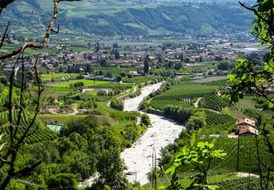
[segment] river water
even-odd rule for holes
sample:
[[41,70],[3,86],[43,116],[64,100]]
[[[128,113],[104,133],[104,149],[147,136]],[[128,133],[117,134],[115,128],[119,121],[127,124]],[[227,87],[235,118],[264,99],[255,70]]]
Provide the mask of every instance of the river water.
[[[150,118],[152,126],[148,128],[145,132],[131,147],[126,149],[121,153],[121,157],[124,161],[127,168],[125,172],[127,175],[127,179],[132,182],[138,182],[142,185],[149,182],[147,175],[152,169],[152,164],[153,160],[152,155],[156,153],[156,158],[160,158],[160,150],[164,147],[173,142],[179,135],[183,128],[184,127],[175,123],[164,118],[164,117],[153,114],[147,114]],[[150,85],[142,88],[140,96],[133,98],[124,100],[124,111],[137,111],[139,105],[143,99],[153,92],[160,88],[161,82],[156,84]]]

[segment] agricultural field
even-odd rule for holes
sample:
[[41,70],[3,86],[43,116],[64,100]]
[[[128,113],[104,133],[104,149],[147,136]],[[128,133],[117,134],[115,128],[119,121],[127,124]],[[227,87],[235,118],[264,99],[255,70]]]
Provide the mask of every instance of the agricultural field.
[[[238,180],[242,179],[240,178],[234,173],[222,173],[224,174],[214,175],[210,175],[208,181],[209,179],[209,183],[219,183],[217,182],[221,183],[221,182],[226,180],[230,181],[240,179]],[[181,179],[178,181],[184,186],[182,187],[186,187],[190,185],[192,181],[190,177],[184,174],[182,174],[180,175]],[[167,186],[170,182],[170,181],[163,177],[159,179],[160,184],[159,185],[159,189],[161,189]],[[141,190],[151,190],[151,184],[149,184],[142,187],[141,186]]]
[[71,92],[72,90],[73,89],[66,88],[62,88],[50,86],[46,86],[45,85],[44,90],[42,94],[43,97],[48,97],[50,96],[54,98],[58,98],[60,96],[64,96]]
[[203,96],[199,103],[199,107],[207,108],[219,111],[221,111],[223,107],[225,107],[229,105],[229,102],[225,100],[221,97],[217,95],[215,94],[217,93],[213,93],[211,94],[210,94]]
[[45,123],[48,124],[54,124],[63,125],[68,124],[66,123],[73,119],[85,118],[87,116],[85,115],[75,115],[59,114],[39,114],[39,118]]
[[83,82],[84,86],[87,87],[100,86],[104,86],[112,84],[111,82],[107,81],[92,80],[81,79],[77,80],[73,80],[66,82],[64,82],[56,83],[49,86],[63,88],[68,88],[73,84],[80,82]]
[[[223,109],[222,112],[231,116],[236,119],[238,119],[242,117],[248,116],[248,115],[243,113],[245,113],[245,110],[254,109],[256,103],[251,99],[254,97],[245,97],[245,98],[240,100],[236,103],[228,106]],[[254,117],[253,119],[255,119]]]
[[171,86],[171,88],[165,92],[164,92],[158,96],[157,96],[151,100],[151,106],[154,108],[162,110],[168,105],[169,105],[180,106],[178,105],[184,106],[189,105],[184,102],[184,99],[189,98],[192,100],[212,93],[213,92],[219,89],[219,86],[213,86],[215,85],[210,86],[201,84],[186,83],[182,83],[177,85]]
[[66,79],[72,79],[76,78],[76,76],[80,75],[76,73],[48,73],[46,74],[41,74],[41,79],[43,82],[55,80]]
[[206,123],[209,125],[218,125],[227,124],[231,124],[235,122],[235,119],[230,116],[226,114],[218,113],[206,110],[205,109],[206,117]]

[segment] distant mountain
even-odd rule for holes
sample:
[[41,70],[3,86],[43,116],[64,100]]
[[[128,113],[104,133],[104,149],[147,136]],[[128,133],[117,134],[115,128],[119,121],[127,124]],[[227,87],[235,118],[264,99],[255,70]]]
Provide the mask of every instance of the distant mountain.
[[[69,30],[92,33],[96,35],[163,35],[172,33],[177,34],[202,34],[215,32],[224,33],[247,32],[251,25],[253,17],[250,13],[242,8],[237,4],[201,3],[176,3],[162,2],[144,4],[132,1],[98,0],[84,0],[81,2],[65,2],[60,5],[61,8],[59,20],[63,30],[69,31]],[[3,21],[10,19],[13,25],[18,26],[18,29],[22,30],[22,25],[26,32],[30,32],[37,33],[35,26],[45,27],[51,14],[52,6],[52,1],[48,0],[18,0],[9,7],[7,11],[2,15]]]

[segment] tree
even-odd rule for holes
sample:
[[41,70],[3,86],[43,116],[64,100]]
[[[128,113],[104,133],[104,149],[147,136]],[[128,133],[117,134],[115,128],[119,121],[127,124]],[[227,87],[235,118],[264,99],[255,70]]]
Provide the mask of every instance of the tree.
[[99,63],[100,63],[100,66],[103,67],[107,67],[108,64],[105,58],[102,58]]
[[116,190],[126,190],[128,185],[128,183],[123,172],[125,168],[120,158],[120,154],[118,151],[114,150],[112,151],[103,153],[103,155],[98,164],[98,172],[100,173],[100,177],[99,178],[93,185],[90,189],[92,190],[95,189],[103,189],[108,185],[111,189]]
[[95,54],[96,53],[100,51],[100,44],[98,40],[95,45],[94,52],[95,50]]
[[116,48],[114,52],[115,59],[120,59],[120,55],[118,50]]
[[150,60],[148,55],[147,55],[144,60],[144,73],[145,75],[149,74],[149,66]]

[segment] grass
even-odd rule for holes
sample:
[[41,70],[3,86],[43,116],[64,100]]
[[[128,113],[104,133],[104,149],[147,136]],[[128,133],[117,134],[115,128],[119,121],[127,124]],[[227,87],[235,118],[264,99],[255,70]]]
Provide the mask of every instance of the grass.
[[71,84],[73,84],[79,82],[83,82],[85,87],[100,86],[104,86],[109,85],[112,83],[107,81],[91,80],[81,79],[79,80],[73,80],[66,82],[62,82],[51,85],[53,87],[65,88],[69,88]]

